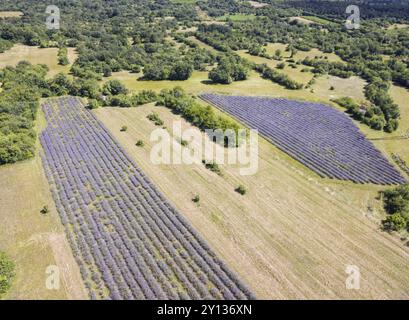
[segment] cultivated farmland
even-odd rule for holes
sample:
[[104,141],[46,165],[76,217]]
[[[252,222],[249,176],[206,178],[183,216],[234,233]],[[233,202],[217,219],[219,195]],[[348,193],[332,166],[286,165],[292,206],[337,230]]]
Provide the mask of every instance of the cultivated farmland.
[[345,114],[327,106],[315,103],[300,102],[283,99],[215,95],[205,93],[202,98],[236,117],[251,127],[259,130],[264,136],[278,147],[323,177],[352,181],[358,183],[393,184],[405,183],[405,179],[401,175],[365,137]]
[[183,217],[173,207],[127,155],[116,141],[90,111],[86,110],[79,99],[67,97],[48,101],[43,107],[48,123],[40,138],[45,152],[43,159],[45,170],[58,211],[80,268],[83,278],[92,298],[133,299],[240,299],[253,298],[252,294],[214,253]]
[[[381,202],[375,199],[378,191],[385,187],[372,184],[356,184],[346,181],[323,179],[264,139],[259,139],[259,170],[254,176],[241,176],[237,165],[220,165],[223,176],[210,171],[201,164],[185,165],[156,165],[151,162],[150,154],[156,142],[150,141],[151,132],[157,127],[146,117],[153,112],[157,112],[170,132],[174,121],[182,120],[182,131],[193,129],[192,125],[166,108],[149,104],[134,108],[99,108],[93,111],[153,182],[189,221],[219,255],[251,288],[259,299],[382,299],[393,298],[404,299],[408,298],[409,278],[407,272],[408,250],[399,239],[379,230],[379,220],[382,216]],[[361,290],[346,290],[345,285],[345,269],[348,264],[358,265],[361,271]],[[244,197],[233,190],[242,184],[248,191]],[[175,131],[173,138],[175,144],[179,143],[180,135]],[[191,199],[200,194],[200,205],[196,204]],[[139,139],[144,141],[144,147],[134,146]],[[124,124],[129,128],[126,132],[119,132]],[[199,143],[189,143],[188,148],[196,147]],[[203,131],[203,139],[208,138]]]

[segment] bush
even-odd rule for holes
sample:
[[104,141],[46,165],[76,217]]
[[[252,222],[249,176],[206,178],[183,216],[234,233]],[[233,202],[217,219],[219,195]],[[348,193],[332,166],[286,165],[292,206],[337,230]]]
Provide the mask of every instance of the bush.
[[0,251],[0,297],[6,293],[9,289],[11,287],[12,279],[14,278],[15,274],[14,270],[15,268],[14,263],[7,257],[5,253]]
[[219,175],[221,175],[221,170],[218,165],[217,163],[213,162],[206,162],[204,159],[202,162],[205,166],[206,168],[215,173]]
[[162,119],[160,119],[159,115],[157,113],[153,112],[152,113],[147,116],[147,117],[150,121],[155,122],[153,123],[157,126],[162,126],[164,123]]
[[183,147],[187,147],[189,145],[188,141],[181,139],[179,139],[179,142]]
[[236,192],[242,195],[245,195],[247,191],[245,187],[242,185],[238,186],[235,190]]
[[150,90],[144,90],[136,94],[134,94],[131,98],[133,107],[134,106],[136,106],[145,104],[149,103],[154,102],[158,99],[158,96],[154,91]]
[[199,203],[200,201],[200,197],[201,196],[197,195],[191,200],[195,203]]
[[143,140],[138,140],[136,144],[136,146],[141,147],[143,147],[145,145]]
[[126,126],[122,126],[120,130],[122,132],[126,132],[128,129],[128,127]]

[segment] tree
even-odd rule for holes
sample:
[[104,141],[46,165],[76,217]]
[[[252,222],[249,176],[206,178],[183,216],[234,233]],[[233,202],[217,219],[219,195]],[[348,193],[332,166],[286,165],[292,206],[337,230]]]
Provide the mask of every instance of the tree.
[[180,62],[178,63],[172,67],[169,78],[171,80],[187,80],[191,75],[193,71],[193,67],[189,64],[185,62]]
[[118,80],[110,80],[104,84],[103,87],[103,93],[107,95],[112,95],[127,94],[128,92],[128,90],[123,83]]
[[103,72],[103,76],[106,77],[110,77],[112,74],[112,70],[109,65],[106,65],[104,68]]
[[245,195],[247,191],[244,185],[239,185],[235,190],[236,192],[242,195]]
[[390,214],[405,212],[409,212],[409,185],[408,183],[391,190],[387,190],[383,192],[384,196],[384,200],[385,210]]

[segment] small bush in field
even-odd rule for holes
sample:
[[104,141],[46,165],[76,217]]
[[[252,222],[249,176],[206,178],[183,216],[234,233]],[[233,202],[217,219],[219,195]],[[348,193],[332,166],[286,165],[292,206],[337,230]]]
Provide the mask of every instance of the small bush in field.
[[122,126],[120,130],[122,132],[126,132],[128,129],[128,127],[126,126]]
[[145,145],[143,140],[138,140],[136,144],[136,146],[141,147],[143,147]]
[[195,203],[199,203],[200,201],[200,197],[201,196],[197,195],[191,200]]
[[235,190],[236,192],[242,195],[245,195],[247,191],[245,187],[242,185],[238,186]]
[[44,215],[48,213],[49,213],[49,209],[47,205],[45,205],[40,211],[40,213]]
[[155,122],[153,123],[157,126],[162,126],[164,123],[162,119],[160,119],[159,115],[157,113],[153,112],[152,113],[147,116],[147,117],[150,121]]

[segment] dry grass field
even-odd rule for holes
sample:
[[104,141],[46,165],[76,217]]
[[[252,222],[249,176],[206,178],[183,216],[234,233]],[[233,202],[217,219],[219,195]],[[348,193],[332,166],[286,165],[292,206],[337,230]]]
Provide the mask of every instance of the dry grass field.
[[[169,131],[172,127],[172,121],[181,119],[165,108],[147,105],[131,109],[104,108],[94,110],[97,115],[151,179],[179,209],[216,251],[251,287],[259,298],[279,299],[330,298],[352,299],[361,298],[409,298],[409,276],[407,269],[409,250],[398,238],[380,231],[378,217],[382,214],[379,201],[375,198],[380,187],[369,185],[357,185],[325,179],[321,179],[266,141],[260,140],[258,173],[252,176],[241,176],[237,166],[222,166],[222,178],[200,165],[153,165],[150,159],[150,134],[156,127],[145,117],[154,110],[159,114]],[[345,286],[347,265],[356,265],[361,271],[360,290],[347,290]],[[233,191],[240,183],[247,187],[248,193],[242,196]],[[200,195],[200,205],[194,204],[191,199],[196,195]],[[146,143],[143,148],[134,146],[140,138]],[[127,132],[119,132],[123,124],[128,127]],[[183,121],[183,128],[190,128],[189,124]]]
[[9,50],[3,53],[0,53],[0,68],[4,68],[8,65],[15,66],[20,61],[24,60],[28,61],[33,64],[46,64],[50,70],[47,76],[51,77],[61,72],[68,73],[70,69],[72,63],[76,60],[77,56],[75,48],[68,48],[68,58],[70,62],[70,65],[64,66],[59,65],[57,58],[58,48],[43,48],[28,46],[20,44],[15,45]]
[[0,11],[0,18],[16,18],[23,16],[23,12],[19,11]]
[[[44,174],[39,153],[35,158],[15,164],[0,167],[0,177],[2,182],[0,186],[0,225],[2,226],[0,234],[0,249],[5,251],[14,261],[16,265],[16,275],[11,289],[4,298],[9,299],[86,299],[88,295],[83,285],[78,266],[73,256],[51,196],[47,180]],[[60,290],[49,290],[46,286],[46,268],[51,265],[59,266],[60,273]],[[45,216],[39,212],[46,204],[50,211]],[[39,126],[44,126],[45,120],[41,117]],[[40,146],[38,141],[38,150]]]

